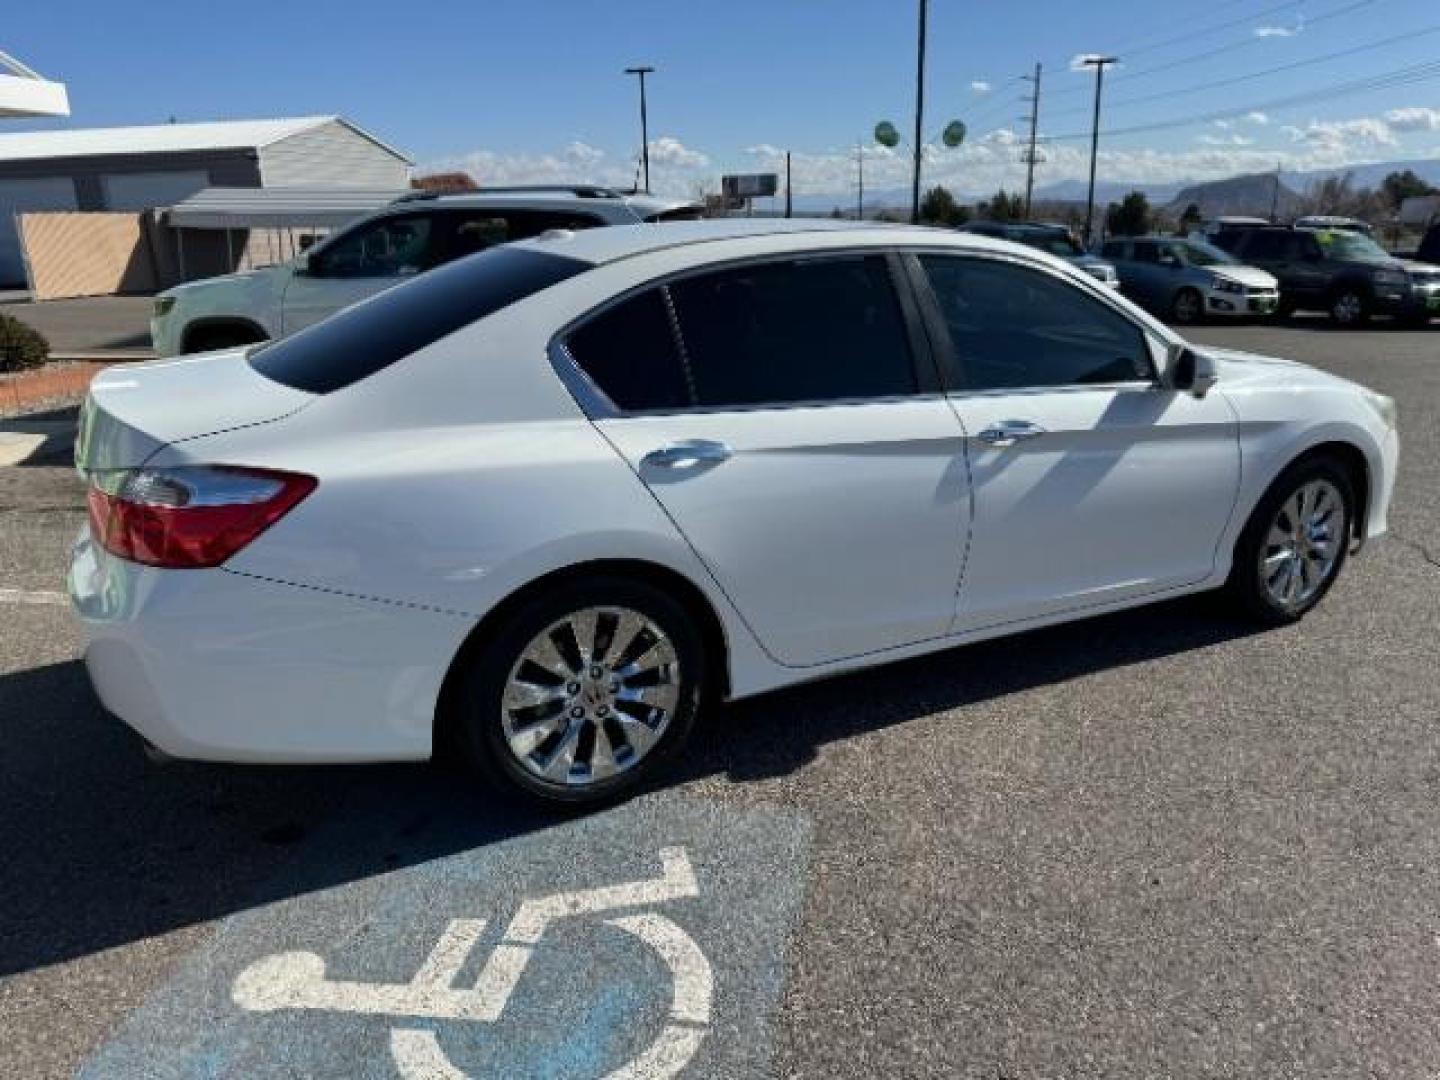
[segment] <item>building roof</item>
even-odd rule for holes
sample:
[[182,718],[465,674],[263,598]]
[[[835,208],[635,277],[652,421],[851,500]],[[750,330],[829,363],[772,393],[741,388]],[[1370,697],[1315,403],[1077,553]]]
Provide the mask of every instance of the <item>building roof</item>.
[[0,117],[8,118],[65,116],[69,114],[68,95],[64,84],[47,80],[12,56],[0,50]]
[[259,149],[294,135],[334,122],[340,123],[409,164],[406,156],[338,115],[260,120],[235,120],[87,129],[68,129],[0,134],[0,162],[116,155],[153,154],[204,151]]

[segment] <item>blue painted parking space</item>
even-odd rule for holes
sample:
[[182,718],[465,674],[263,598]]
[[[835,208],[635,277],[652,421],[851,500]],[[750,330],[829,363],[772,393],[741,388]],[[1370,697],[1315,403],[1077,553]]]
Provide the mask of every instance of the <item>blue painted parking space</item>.
[[787,944],[804,892],[810,838],[807,820],[787,810],[736,809],[674,796],[654,796],[613,810],[335,886],[304,892],[232,915],[80,1070],[84,1078],[348,1077],[453,1080],[463,1077],[592,1077],[747,1076],[765,1074],[772,1056],[772,1018],[783,986]]

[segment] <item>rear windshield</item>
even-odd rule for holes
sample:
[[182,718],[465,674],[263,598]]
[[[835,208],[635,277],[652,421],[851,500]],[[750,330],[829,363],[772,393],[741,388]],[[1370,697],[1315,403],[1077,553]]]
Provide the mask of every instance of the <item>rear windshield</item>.
[[524,298],[592,268],[590,263],[557,255],[507,247],[498,247],[444,266],[391,289],[288,337],[253,349],[248,360],[257,372],[283,385],[320,395],[341,389],[367,377],[451,333]]

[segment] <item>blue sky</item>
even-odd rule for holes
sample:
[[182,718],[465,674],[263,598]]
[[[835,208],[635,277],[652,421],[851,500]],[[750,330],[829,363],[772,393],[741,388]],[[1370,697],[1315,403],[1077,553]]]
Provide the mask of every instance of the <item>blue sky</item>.
[[[913,102],[915,4],[910,0],[729,0],[722,4],[648,0],[382,3],[255,0],[207,18],[195,1],[53,2],[7,5],[0,46],[70,88],[74,126],[340,113],[404,149],[423,166],[461,165],[492,181],[629,178],[639,143],[635,81],[620,74],[627,64],[652,63],[650,127],[657,186],[684,193],[726,171],[771,168],[780,149],[796,152],[797,191],[845,193],[852,181],[854,146],[883,117],[908,130]],[[1020,74],[1044,63],[1041,133],[1059,137],[1037,175],[1040,185],[1084,175],[1087,142],[1088,116],[1091,77],[1068,69],[1077,53],[1119,53],[1123,64],[1108,76],[1101,178],[1130,181],[1191,179],[1271,166],[1324,167],[1358,161],[1440,157],[1440,9],[1428,0],[1222,0],[1184,6],[1136,0],[931,1],[926,136],[933,139],[948,118],[967,120],[971,138],[960,152],[932,151],[931,176],[973,193],[1022,180],[1013,136],[1023,132]],[[908,166],[871,147],[870,186],[903,186]],[[1342,96],[1326,89],[1427,64],[1406,80]],[[1305,93],[1311,101],[1272,104]]]

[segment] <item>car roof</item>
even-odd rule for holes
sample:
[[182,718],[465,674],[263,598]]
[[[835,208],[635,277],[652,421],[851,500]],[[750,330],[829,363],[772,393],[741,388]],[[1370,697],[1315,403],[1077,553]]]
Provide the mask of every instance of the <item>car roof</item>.
[[495,206],[586,209],[591,210],[603,207],[625,207],[639,217],[696,206],[691,200],[664,197],[641,193],[622,193],[582,185],[572,188],[539,186],[447,193],[411,193],[391,204],[389,208],[414,204],[454,208],[485,208]]
[[786,250],[835,247],[835,238],[842,235],[860,246],[894,245],[902,242],[1007,251],[1023,250],[1019,246],[999,239],[948,229],[828,219],[760,219],[742,218],[636,224],[574,231],[558,230],[514,245],[538,251],[562,255],[599,265],[655,251],[745,239],[783,236],[790,238]]

